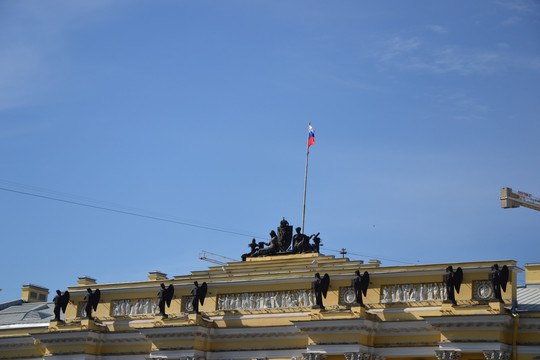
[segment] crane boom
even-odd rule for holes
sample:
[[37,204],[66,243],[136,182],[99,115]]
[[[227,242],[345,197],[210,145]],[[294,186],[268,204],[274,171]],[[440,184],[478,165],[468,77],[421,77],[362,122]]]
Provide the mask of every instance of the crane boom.
[[217,257],[223,260],[237,261],[237,260],[207,251],[203,250],[199,253],[199,258],[202,260],[214,263],[223,266],[227,264],[225,261],[223,261],[210,257],[207,256],[209,255],[213,255],[211,256]]
[[509,208],[516,208],[522,206],[535,210],[540,211],[540,198],[535,197],[528,193],[520,191],[517,191],[517,193],[513,192],[511,188],[506,187],[501,189],[501,198],[500,196],[501,203],[501,207],[506,209]]

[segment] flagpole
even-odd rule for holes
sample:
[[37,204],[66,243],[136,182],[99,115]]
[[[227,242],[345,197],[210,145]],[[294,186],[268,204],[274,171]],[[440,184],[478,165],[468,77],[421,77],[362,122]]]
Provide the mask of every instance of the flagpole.
[[[307,177],[308,171],[309,147],[309,135],[308,138],[307,146],[306,159],[305,175],[304,190],[303,205],[302,222],[302,226],[301,233],[304,233],[305,213],[306,201]],[[311,124],[309,121],[309,126],[311,126]]]

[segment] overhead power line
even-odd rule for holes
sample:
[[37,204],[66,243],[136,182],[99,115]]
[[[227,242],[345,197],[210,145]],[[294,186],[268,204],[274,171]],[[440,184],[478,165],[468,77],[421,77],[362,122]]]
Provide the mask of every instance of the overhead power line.
[[351,252],[345,249],[337,250],[332,249],[324,248],[324,250],[330,251],[342,254],[343,255],[348,254],[357,256],[365,258],[376,258],[382,260],[411,265],[416,265],[415,263],[403,261],[375,256],[372,255],[358,254]]
[[154,220],[177,224],[202,229],[225,233],[265,240],[267,239],[251,235],[233,231],[226,230],[214,227],[195,224],[182,221],[155,216],[143,214],[131,211],[116,209],[109,207],[90,204],[78,201],[68,200],[50,196],[44,195],[2,187],[0,187],[0,190],[13,193],[44,199],[90,208],[128,215]]

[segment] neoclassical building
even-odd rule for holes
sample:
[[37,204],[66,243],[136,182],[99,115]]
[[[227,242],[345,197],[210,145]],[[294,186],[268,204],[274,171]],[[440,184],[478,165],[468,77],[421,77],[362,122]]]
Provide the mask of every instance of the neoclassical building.
[[[53,321],[53,304],[42,301],[48,289],[32,285],[23,286],[23,299],[0,305],[0,359],[108,360],[147,359],[194,359],[224,360],[229,359],[390,360],[394,359],[439,360],[540,360],[540,264],[525,264],[526,286],[517,287],[517,274],[523,271],[513,260],[382,267],[379,261],[373,260],[367,263],[313,253],[255,257],[170,278],[157,271],[149,272],[148,280],[128,283],[100,284],[88,276],[78,278],[78,286],[69,287],[70,299],[63,322]],[[463,280],[459,293],[455,293],[456,304],[447,301],[448,294],[442,278],[448,265],[463,269]],[[509,268],[509,280],[500,302],[494,298],[494,290],[488,276],[494,263]],[[312,285],[316,273],[329,275],[330,281],[323,309],[316,306]],[[355,292],[351,285],[357,271],[369,273],[369,284],[363,307],[355,303]],[[174,296],[167,310],[168,318],[157,315],[157,295],[161,283],[174,286]],[[101,297],[93,320],[85,319],[84,298],[88,288],[100,290]],[[194,281],[207,284],[208,290],[199,314],[192,312],[192,289]]]

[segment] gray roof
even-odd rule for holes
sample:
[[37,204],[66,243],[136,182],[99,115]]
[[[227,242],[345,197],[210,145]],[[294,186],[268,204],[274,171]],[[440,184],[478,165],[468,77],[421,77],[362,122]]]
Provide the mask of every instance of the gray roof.
[[54,303],[38,302],[33,303],[21,302],[14,302],[15,304],[0,311],[0,325],[28,324],[48,324],[54,317]]
[[517,300],[518,304],[517,309],[518,312],[540,312],[540,287],[517,287]]

